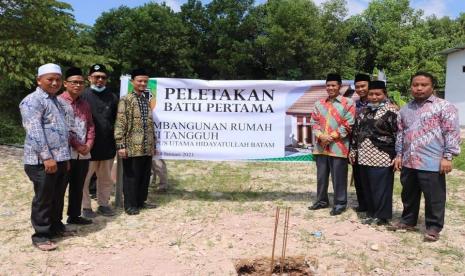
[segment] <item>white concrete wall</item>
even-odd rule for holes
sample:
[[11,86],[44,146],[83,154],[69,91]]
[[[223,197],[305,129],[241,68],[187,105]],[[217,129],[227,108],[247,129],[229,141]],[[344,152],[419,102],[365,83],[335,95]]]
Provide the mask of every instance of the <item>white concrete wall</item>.
[[297,118],[289,115],[286,115],[285,120],[285,144],[286,146],[290,145],[294,145],[298,137],[297,134]]
[[445,99],[454,104],[459,110],[459,117],[461,126],[465,126],[465,74],[463,71],[463,66],[465,66],[465,50],[462,50],[449,54],[447,59],[446,80],[445,95]]

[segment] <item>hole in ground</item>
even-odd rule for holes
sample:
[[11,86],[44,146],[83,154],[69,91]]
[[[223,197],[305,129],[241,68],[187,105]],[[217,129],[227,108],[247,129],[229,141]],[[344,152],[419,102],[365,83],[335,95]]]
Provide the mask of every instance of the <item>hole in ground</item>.
[[[290,275],[294,276],[303,275],[315,275],[316,271],[318,267],[318,262],[316,258],[305,256],[295,256],[293,257],[286,257],[283,268],[283,275]],[[260,257],[256,258],[244,259],[239,259],[235,261],[235,268],[238,275],[269,275],[271,263],[271,258],[267,257]],[[281,268],[280,258],[275,258],[273,271],[273,275],[279,275]]]

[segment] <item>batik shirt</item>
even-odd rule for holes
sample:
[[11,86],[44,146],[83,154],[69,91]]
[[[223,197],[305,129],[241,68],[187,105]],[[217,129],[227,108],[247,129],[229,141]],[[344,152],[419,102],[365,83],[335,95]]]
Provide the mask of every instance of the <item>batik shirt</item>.
[[458,111],[455,106],[444,100],[433,95],[423,102],[412,101],[401,108],[398,120],[398,129],[396,145],[397,156],[402,157],[402,166],[414,169],[437,172],[440,168],[440,163],[442,158],[455,156],[460,153],[460,133]]
[[148,99],[142,95],[133,92],[122,98],[119,103],[117,117],[115,125],[115,138],[117,149],[126,149],[127,151],[128,157],[145,156],[151,156],[155,147],[155,136],[152,115],[149,104]]
[[357,164],[362,165],[376,167],[390,167],[395,154],[395,142],[397,131],[397,122],[398,112],[395,106],[385,102],[376,107],[370,107],[369,105],[358,115],[352,132],[351,143],[350,156],[357,160]]
[[362,111],[363,110],[367,107],[368,103],[368,101],[363,101],[360,99],[358,100],[356,100],[355,103],[356,111],[356,115],[360,114]]
[[38,87],[35,91],[24,98],[21,102],[19,106],[22,118],[22,123],[26,133],[24,148],[24,164],[31,165],[42,164],[44,160],[52,159],[58,162],[70,160],[69,137],[69,125],[72,124],[71,119],[68,115],[66,109],[66,104],[60,100],[55,96],[50,95]]
[[95,136],[95,129],[90,106],[88,102],[79,97],[75,101],[66,91],[59,96],[59,97],[68,103],[72,108],[74,117],[74,126],[73,130],[76,135],[70,135],[71,155],[72,159],[90,159],[90,153],[83,155],[78,153],[77,148],[81,146],[86,145],[90,148],[92,148],[94,142]]
[[[354,123],[355,113],[355,105],[351,99],[350,99],[340,95],[333,99],[325,98],[315,103],[314,111],[311,116],[310,124],[312,128],[312,132],[318,141],[314,146],[313,154],[318,155],[324,155],[347,158],[349,150],[349,135],[351,131],[351,128]],[[338,137],[326,147],[322,147],[318,138],[321,134],[334,135]]]

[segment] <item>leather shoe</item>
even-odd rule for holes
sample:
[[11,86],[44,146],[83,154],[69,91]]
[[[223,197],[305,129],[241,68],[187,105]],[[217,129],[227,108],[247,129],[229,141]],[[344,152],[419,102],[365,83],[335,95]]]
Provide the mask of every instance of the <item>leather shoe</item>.
[[130,207],[126,209],[125,212],[129,215],[138,215],[139,213],[139,209],[135,207]]
[[327,204],[323,204],[323,203],[322,203],[319,202],[315,203],[307,208],[310,210],[316,210],[326,208],[328,208],[328,205]]
[[68,217],[67,222],[69,224],[85,225],[92,224],[92,220],[87,218],[82,217],[78,216],[80,217]]
[[143,205],[139,208],[142,209],[153,209],[157,208],[157,205],[148,203],[143,203]]
[[334,216],[342,214],[345,210],[345,208],[334,208],[330,211],[330,215],[333,216]]

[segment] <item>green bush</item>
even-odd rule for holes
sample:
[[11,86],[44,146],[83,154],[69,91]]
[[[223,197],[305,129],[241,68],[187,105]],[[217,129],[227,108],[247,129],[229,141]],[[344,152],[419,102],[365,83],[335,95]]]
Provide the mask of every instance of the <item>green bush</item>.
[[13,118],[5,114],[0,113],[0,143],[7,144],[23,144],[25,135],[24,129],[18,119]]

